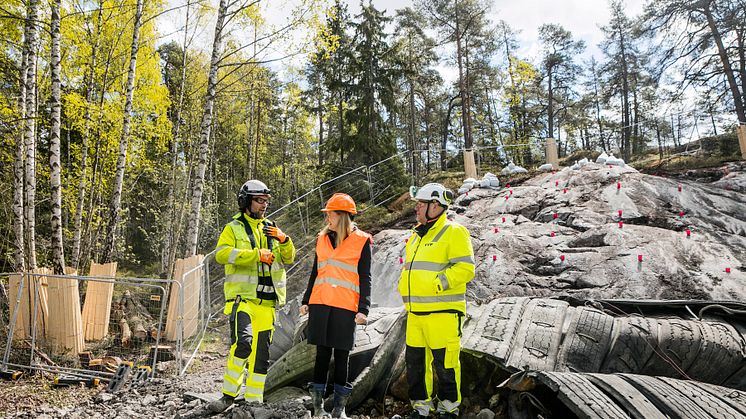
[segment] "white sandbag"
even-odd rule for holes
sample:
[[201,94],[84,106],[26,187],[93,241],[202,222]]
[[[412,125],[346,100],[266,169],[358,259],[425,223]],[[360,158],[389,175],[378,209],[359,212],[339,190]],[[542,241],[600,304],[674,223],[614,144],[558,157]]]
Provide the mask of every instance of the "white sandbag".
[[482,179],[479,183],[479,187],[482,188],[489,188],[490,186],[490,179]]
[[581,167],[582,167],[589,163],[589,160],[586,158],[584,158],[580,160],[576,163]]
[[614,166],[623,167],[625,166],[625,161],[622,159],[613,157],[609,157],[606,161],[605,164]]
[[502,169],[501,172],[502,175],[508,175],[512,173],[511,169],[507,167],[506,167]]
[[603,152],[597,157],[596,162],[597,163],[601,164],[603,165],[609,157],[609,155],[605,153],[607,152]]
[[577,162],[575,163],[571,166],[570,167],[571,170],[579,170],[580,168],[580,166]]
[[472,184],[472,185],[477,183],[477,180],[473,178],[466,178],[463,183],[466,184]]
[[500,186],[500,184],[499,179],[495,177],[490,179],[490,186],[496,188]]
[[547,163],[540,166],[539,166],[538,170],[539,170],[543,172],[549,172],[553,170],[553,166],[551,163]]
[[519,173],[528,173],[528,170],[520,166],[515,166],[512,171],[512,173],[516,174]]

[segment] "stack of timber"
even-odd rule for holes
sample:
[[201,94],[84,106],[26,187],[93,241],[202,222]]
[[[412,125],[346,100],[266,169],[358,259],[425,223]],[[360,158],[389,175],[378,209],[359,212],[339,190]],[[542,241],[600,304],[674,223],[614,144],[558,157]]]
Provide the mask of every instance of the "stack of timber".
[[[199,316],[200,296],[203,274],[203,269],[194,269],[203,263],[204,255],[196,255],[189,258],[176,260],[173,279],[176,281],[171,288],[170,293],[165,335],[166,339],[172,341],[177,340],[177,322],[181,312],[183,323],[182,329],[183,331],[182,339],[187,339],[197,332]],[[183,293],[183,306],[180,310],[180,293]]]
[[[48,284],[48,301],[49,315],[47,329],[47,336],[52,352],[60,354],[70,353],[77,354],[84,349],[83,330],[81,315],[78,283],[76,279],[53,276],[49,276],[47,280]],[[77,275],[77,271],[68,267],[65,271],[66,275]]]
[[[107,336],[109,325],[114,286],[114,279],[117,268],[117,263],[98,264],[92,262],[89,275],[95,279],[87,281],[87,289],[83,309],[82,316],[84,335],[86,341],[100,340]],[[101,282],[108,278],[112,278],[112,281]]]
[[[14,338],[19,339],[25,339],[32,336],[32,323],[36,316],[36,322],[35,329],[37,338],[44,337],[47,329],[48,313],[48,303],[47,280],[46,275],[51,273],[47,268],[37,268],[28,275],[24,274],[14,274],[10,276],[9,285],[10,315],[13,315],[14,310],[18,310],[14,332]],[[17,302],[19,290],[22,286],[20,298]]]

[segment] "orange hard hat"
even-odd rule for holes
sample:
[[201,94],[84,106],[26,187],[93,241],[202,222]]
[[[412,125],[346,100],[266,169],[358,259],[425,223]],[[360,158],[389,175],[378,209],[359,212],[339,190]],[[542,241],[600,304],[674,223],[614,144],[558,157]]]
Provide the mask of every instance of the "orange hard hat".
[[349,195],[342,193],[335,193],[327,202],[325,208],[321,210],[322,212],[337,211],[342,211],[347,212],[354,215],[357,214],[356,205],[353,199]]

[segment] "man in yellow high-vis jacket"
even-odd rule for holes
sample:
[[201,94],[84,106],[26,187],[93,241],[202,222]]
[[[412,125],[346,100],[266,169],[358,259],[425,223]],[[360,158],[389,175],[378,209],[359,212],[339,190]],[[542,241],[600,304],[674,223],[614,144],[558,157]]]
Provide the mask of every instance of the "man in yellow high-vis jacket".
[[[409,192],[417,202],[415,209],[418,223],[406,245],[406,257],[398,287],[408,314],[406,330],[406,366],[410,400],[414,410],[408,418],[426,418],[433,409],[440,418],[454,418],[458,416],[458,407],[461,402],[461,391],[460,344],[462,320],[466,312],[465,292],[467,283],[474,278],[474,257],[469,232],[464,226],[446,219],[446,210],[454,195],[441,184],[432,183],[419,188],[412,187]],[[436,407],[433,402],[433,366],[438,376],[438,402]]]
[[275,309],[286,302],[286,273],[283,265],[294,262],[296,250],[291,239],[270,221],[264,218],[271,199],[270,191],[264,183],[257,180],[249,180],[240,188],[238,195],[239,212],[224,228],[217,243],[216,262],[225,265],[224,291],[226,304],[224,312],[229,318],[231,345],[223,380],[222,397],[208,405],[208,409],[215,413],[223,412],[233,403],[243,383],[245,387],[244,400],[263,402],[264,384],[269,364],[269,349],[274,329]]

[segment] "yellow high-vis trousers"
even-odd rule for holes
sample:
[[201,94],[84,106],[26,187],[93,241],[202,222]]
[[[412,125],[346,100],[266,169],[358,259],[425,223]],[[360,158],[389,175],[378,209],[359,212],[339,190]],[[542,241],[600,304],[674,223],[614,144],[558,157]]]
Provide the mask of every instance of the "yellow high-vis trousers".
[[460,383],[461,385],[460,346],[461,322],[463,315],[456,313],[432,313],[425,315],[420,315],[409,313],[407,318],[406,335],[406,366],[410,400],[413,408],[426,417],[433,408],[433,367],[438,377],[438,399],[437,412],[445,412],[458,413],[458,407],[461,402]]
[[243,300],[239,303],[231,302],[227,303],[224,312],[229,315],[229,321],[231,336],[231,346],[224,375],[222,390],[223,394],[233,397],[238,395],[245,377],[245,400],[262,402],[266,376],[269,364],[269,350],[274,330],[275,310],[275,302],[271,300],[255,300]]

